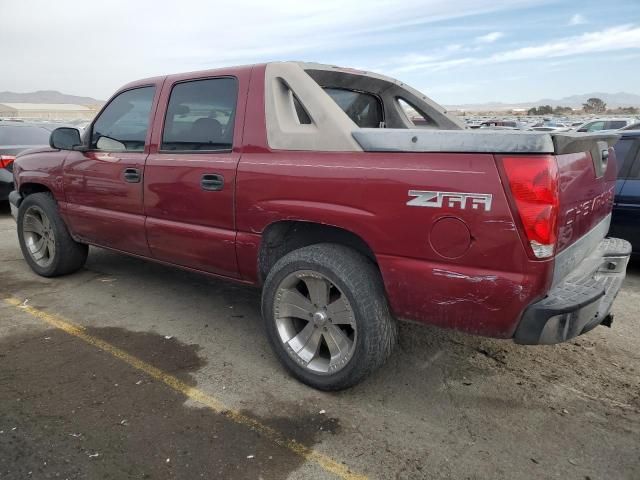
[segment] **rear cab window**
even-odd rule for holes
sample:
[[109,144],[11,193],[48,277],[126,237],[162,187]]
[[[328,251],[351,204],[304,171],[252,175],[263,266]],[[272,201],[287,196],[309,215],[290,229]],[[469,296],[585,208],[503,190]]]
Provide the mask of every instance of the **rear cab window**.
[[[437,128],[437,125],[428,116],[417,107],[412,104],[400,96],[396,100],[399,107],[412,127],[417,128]],[[484,122],[488,124],[492,122]]]
[[378,97],[370,93],[340,88],[324,87],[324,91],[330,96],[351,119],[358,127],[365,128],[381,128],[384,124],[384,118],[382,102]]
[[237,79],[232,77],[191,80],[178,83],[173,86],[170,96],[165,117],[160,151],[203,152],[228,151],[232,149],[234,127],[236,112],[238,84]]

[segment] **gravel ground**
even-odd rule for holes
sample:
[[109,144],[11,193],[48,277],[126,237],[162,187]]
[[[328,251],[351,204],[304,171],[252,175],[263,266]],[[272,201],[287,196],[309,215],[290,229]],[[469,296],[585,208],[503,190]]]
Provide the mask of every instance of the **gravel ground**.
[[[638,320],[640,301],[640,261],[631,262],[625,285],[615,305],[613,329],[601,327],[565,345],[529,347],[417,325],[401,324],[399,346],[388,364],[364,383],[345,392],[329,394],[315,391],[288,377],[270,351],[260,324],[259,291],[93,248],[85,269],[71,276],[49,280],[35,276],[23,261],[8,210],[0,208],[0,297],[14,297],[88,328],[88,332],[155,366],[270,427],[370,478],[524,479],[529,478],[596,479],[639,479],[640,475],[640,331]],[[29,315],[26,311],[0,302],[0,479],[49,478],[90,479],[156,478],[309,479],[334,477],[320,467],[222,415],[200,405],[114,357]]]

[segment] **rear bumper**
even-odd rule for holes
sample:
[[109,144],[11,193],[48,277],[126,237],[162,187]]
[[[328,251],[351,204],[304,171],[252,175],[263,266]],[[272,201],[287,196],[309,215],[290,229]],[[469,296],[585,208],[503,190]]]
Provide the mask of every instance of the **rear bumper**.
[[614,300],[625,278],[626,268],[631,252],[631,244],[623,239],[605,238],[597,247],[577,268],[552,288],[545,298],[530,305],[525,311],[514,336],[514,342],[525,344],[552,344],[562,342],[587,332],[601,324],[610,325],[613,317],[610,312]]

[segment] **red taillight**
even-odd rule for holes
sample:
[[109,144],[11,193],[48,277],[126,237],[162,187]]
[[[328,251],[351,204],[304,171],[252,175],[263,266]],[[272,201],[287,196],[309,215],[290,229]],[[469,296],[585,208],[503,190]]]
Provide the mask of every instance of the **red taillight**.
[[557,221],[559,206],[558,181],[558,169],[555,157],[551,156],[536,156],[534,157],[506,157],[502,160],[512,194],[527,237],[536,258],[547,258],[554,254],[557,236]]
[[14,156],[6,155],[0,155],[0,168],[5,168],[7,167],[14,162],[15,158]]

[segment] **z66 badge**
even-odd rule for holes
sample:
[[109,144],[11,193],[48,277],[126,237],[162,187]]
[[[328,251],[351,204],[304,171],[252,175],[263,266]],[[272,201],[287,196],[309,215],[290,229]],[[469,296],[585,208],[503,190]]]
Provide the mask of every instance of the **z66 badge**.
[[410,206],[441,208],[445,206],[452,208],[458,208],[463,210],[469,207],[472,209],[478,209],[482,207],[487,212],[491,210],[492,198],[492,194],[455,192],[423,191],[417,190],[409,190],[408,195],[413,198],[406,203]]

